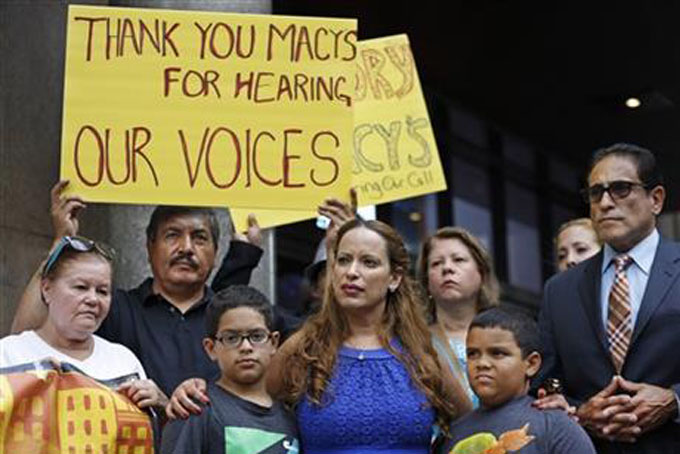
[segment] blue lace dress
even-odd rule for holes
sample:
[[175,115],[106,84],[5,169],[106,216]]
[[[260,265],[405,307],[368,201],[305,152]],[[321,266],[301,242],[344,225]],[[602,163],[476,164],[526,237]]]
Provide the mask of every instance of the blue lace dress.
[[371,454],[376,453],[408,454],[427,453],[432,438],[435,415],[425,396],[412,382],[406,368],[387,349],[363,350],[342,347],[338,353],[335,372],[324,394],[322,406],[316,406],[304,398],[297,407],[297,414],[302,449],[305,454],[343,454],[354,453]]

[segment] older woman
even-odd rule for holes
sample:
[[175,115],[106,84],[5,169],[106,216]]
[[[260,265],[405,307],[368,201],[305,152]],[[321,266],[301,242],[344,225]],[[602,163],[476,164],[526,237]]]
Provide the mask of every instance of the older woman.
[[443,227],[423,242],[418,263],[418,274],[422,285],[428,295],[428,312],[433,343],[440,357],[444,358],[451,372],[463,386],[471,403],[476,407],[479,401],[469,386],[466,370],[466,354],[465,341],[468,328],[475,315],[481,311],[498,304],[499,287],[493,268],[491,258],[478,239],[464,229],[456,227]]
[[47,359],[70,363],[86,374],[97,380],[105,381],[126,376],[135,376],[139,379],[123,385],[119,390],[127,394],[129,398],[141,408],[165,404],[167,399],[153,381],[147,379],[142,365],[132,352],[124,346],[107,341],[93,334],[109,311],[112,288],[112,268],[113,250],[83,237],[62,237],[55,246],[47,259],[43,268],[40,286],[41,297],[48,310],[48,317],[40,328],[8,336],[0,340],[0,368]]
[[344,224],[339,230],[330,252],[328,282],[321,310],[311,317],[296,334],[283,345],[272,366],[270,381],[271,389],[296,409],[303,450],[308,454],[318,453],[381,452],[428,453],[434,425],[446,427],[453,416],[463,413],[470,408],[462,388],[441,375],[448,370],[438,363],[414,283],[408,275],[408,255],[401,238],[391,227],[378,221],[353,220]]
[[556,264],[558,271],[564,271],[589,258],[596,254],[600,251],[602,244],[593,226],[592,221],[588,218],[578,218],[563,223],[559,228],[555,238]]

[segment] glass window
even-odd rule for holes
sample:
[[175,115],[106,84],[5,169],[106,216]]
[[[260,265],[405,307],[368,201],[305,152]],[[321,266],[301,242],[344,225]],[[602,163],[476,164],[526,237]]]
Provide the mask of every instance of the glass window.
[[510,162],[519,166],[524,169],[531,171],[535,171],[535,155],[531,146],[523,140],[515,136],[507,134],[502,134],[502,145],[504,157]]
[[473,165],[454,157],[453,162],[453,184],[454,188],[453,211],[454,224],[467,229],[479,238],[492,255],[493,253],[493,240],[492,217],[490,207],[491,200],[488,173],[481,167]]
[[571,191],[577,192],[585,182],[581,177],[581,173],[574,167],[562,160],[554,157],[549,159],[549,165],[550,181],[562,188]]
[[487,129],[485,123],[475,116],[467,112],[461,111],[454,107],[449,107],[449,119],[451,132],[456,136],[464,140],[481,148],[488,149],[488,138]]
[[562,205],[553,204],[551,208],[552,213],[551,232],[551,236],[554,238],[559,228],[563,223],[576,218],[580,217],[575,211],[568,208]]
[[391,225],[397,230],[404,240],[408,250],[413,259],[416,257],[419,251],[421,241],[428,235],[434,232],[438,227],[438,211],[437,207],[436,194],[429,194],[424,196],[407,199],[391,203]]
[[478,237],[491,254],[493,250],[493,240],[491,228],[491,216],[488,208],[469,202],[464,199],[455,197],[453,202],[454,210],[454,217],[458,226],[463,227]]
[[439,221],[437,197],[436,193],[422,197],[422,206],[424,215],[423,222],[424,234],[428,236],[434,233],[439,227],[440,222]]
[[507,259],[509,282],[513,285],[531,291],[540,292],[542,288],[540,243],[538,227],[537,199],[534,193],[511,182],[507,181],[505,185],[506,193],[506,209],[507,213],[506,226]]

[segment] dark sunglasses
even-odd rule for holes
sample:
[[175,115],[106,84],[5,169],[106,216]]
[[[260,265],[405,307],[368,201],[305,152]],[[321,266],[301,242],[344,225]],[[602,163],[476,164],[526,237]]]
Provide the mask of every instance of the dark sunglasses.
[[614,181],[604,184],[596,184],[584,189],[580,191],[584,201],[587,203],[596,203],[600,202],[605,193],[609,193],[611,198],[616,201],[624,199],[631,193],[633,188],[637,186],[644,188],[648,188],[648,185],[643,183],[619,180],[620,181]]
[[60,239],[58,244],[49,255],[43,268],[42,275],[44,277],[52,270],[62,254],[67,249],[78,252],[96,252],[110,262],[114,261],[115,255],[114,249],[102,243],[96,242],[87,238],[76,236],[65,236]]
[[265,330],[257,329],[256,330],[245,332],[228,331],[225,333],[217,336],[214,338],[228,348],[239,348],[246,338],[252,346],[261,346],[271,339],[271,333]]

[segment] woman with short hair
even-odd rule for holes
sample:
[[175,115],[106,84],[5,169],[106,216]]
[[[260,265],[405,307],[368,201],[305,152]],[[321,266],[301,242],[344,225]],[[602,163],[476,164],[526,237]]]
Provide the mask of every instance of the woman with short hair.
[[99,381],[107,381],[126,376],[137,379],[119,388],[140,408],[165,405],[167,398],[152,380],[148,380],[140,362],[128,348],[120,344],[110,342],[93,334],[107,315],[111,304],[113,250],[104,245],[82,237],[65,236],[58,241],[44,264],[40,284],[41,299],[48,309],[48,317],[39,329],[26,331],[0,339],[0,367],[7,367],[49,359],[69,363],[85,374]]
[[499,285],[493,269],[491,257],[478,239],[465,229],[458,227],[442,227],[422,243],[418,264],[418,276],[426,295],[428,313],[433,344],[438,353],[445,361],[453,375],[463,386],[471,404],[476,407],[478,403],[477,397],[470,388],[467,376],[467,365],[465,340],[469,326],[476,314],[488,308],[498,305]]

